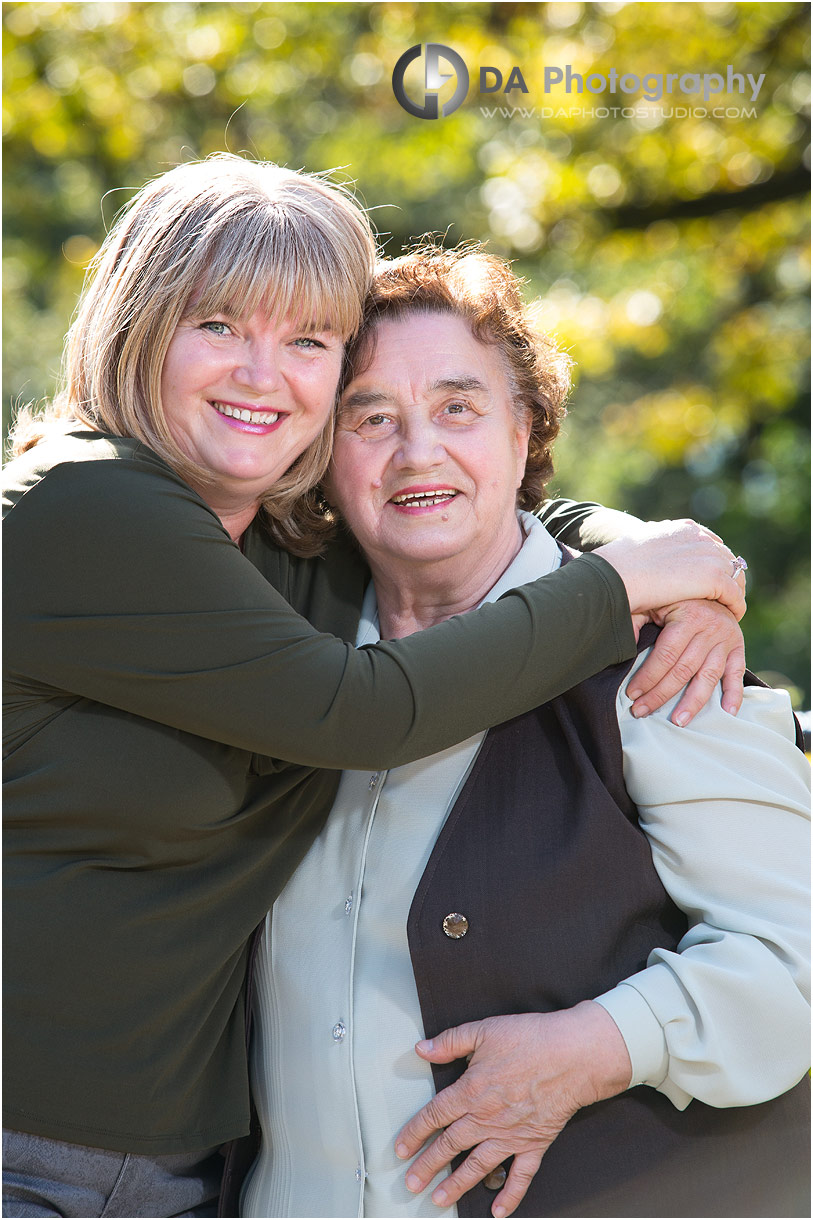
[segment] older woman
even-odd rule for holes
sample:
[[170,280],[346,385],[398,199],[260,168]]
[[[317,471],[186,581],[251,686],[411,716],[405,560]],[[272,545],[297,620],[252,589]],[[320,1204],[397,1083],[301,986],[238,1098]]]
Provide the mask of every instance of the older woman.
[[[536,1216],[804,1215],[808,1127],[800,1089],[808,1057],[807,765],[796,745],[787,694],[750,687],[738,721],[712,700],[687,734],[660,713],[643,722],[630,714],[625,661],[521,717],[416,763],[388,771],[346,771],[329,821],[271,912],[257,958],[254,1075],[264,1145],[244,1195],[243,1214],[254,1216],[373,1216],[509,1214]],[[371,297],[368,329],[351,353],[353,375],[342,396],[326,497],[355,534],[373,573],[356,642],[402,638],[477,606],[532,576],[572,566],[540,522],[516,506],[536,499],[558,425],[550,388],[565,376],[561,356],[531,332],[511,270],[483,254],[435,252],[384,264]],[[404,1176],[401,1162],[437,1136]],[[447,1179],[448,1161],[474,1148]]]
[[313,767],[399,765],[524,710],[633,650],[623,578],[633,611],[687,596],[721,597],[742,613],[742,579],[732,581],[731,553],[712,536],[686,526],[671,542],[619,543],[475,616],[421,638],[360,651],[300,620],[291,602],[319,627],[353,639],[365,577],[359,560],[338,550],[312,564],[304,557],[318,552],[323,522],[304,495],[326,469],[344,343],[358,327],[375,249],[366,217],[348,196],[320,179],[225,155],[165,173],[138,193],[103,244],[68,339],[62,394],[44,418],[22,420],[6,479],[7,648],[6,947],[6,1212],[13,1215],[203,1215],[217,1191],[223,1161],[213,1150],[249,1127],[243,982],[249,937],[317,832],[335,792],[336,776]]

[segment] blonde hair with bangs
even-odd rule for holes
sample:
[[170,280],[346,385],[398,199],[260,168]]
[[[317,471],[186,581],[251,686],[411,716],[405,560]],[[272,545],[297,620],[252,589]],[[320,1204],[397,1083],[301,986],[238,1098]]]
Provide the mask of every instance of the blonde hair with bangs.
[[[212,472],[190,461],[177,446],[168,429],[161,402],[161,372],[170,340],[193,300],[196,313],[245,317],[260,309],[269,317],[294,318],[309,327],[332,330],[346,341],[357,332],[374,267],[375,242],[365,213],[348,191],[320,177],[228,154],[216,154],[208,159],[176,167],[145,185],[122,212],[90,267],[74,321],[67,338],[58,393],[44,413],[21,412],[10,439],[15,456],[47,436],[53,426],[76,420],[96,430],[144,441],[185,479],[203,487],[214,478]],[[322,477],[331,455],[333,415],[321,434],[262,498],[261,511],[274,540],[297,554],[318,554],[327,526],[307,492]]]

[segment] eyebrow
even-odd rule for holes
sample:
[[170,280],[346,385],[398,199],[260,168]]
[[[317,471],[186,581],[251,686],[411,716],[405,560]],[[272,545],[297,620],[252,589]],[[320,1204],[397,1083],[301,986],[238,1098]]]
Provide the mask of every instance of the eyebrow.
[[324,325],[319,325],[317,319],[312,321],[304,323],[299,326],[295,326],[294,329],[305,333],[317,334],[322,333],[339,334],[339,332],[328,319]]
[[431,384],[430,391],[445,390],[457,390],[463,392],[470,392],[474,391],[487,392],[488,387],[478,377],[462,375],[439,379]]
[[[440,391],[479,392],[485,393],[489,389],[478,377],[467,375],[461,375],[437,379],[428,386],[428,392],[433,393]],[[383,391],[372,389],[360,389],[349,393],[344,398],[341,405],[342,411],[390,403],[394,401],[391,395]]]
[[344,396],[340,405],[341,411],[383,404],[393,401],[391,396],[383,392],[370,389],[354,391]]

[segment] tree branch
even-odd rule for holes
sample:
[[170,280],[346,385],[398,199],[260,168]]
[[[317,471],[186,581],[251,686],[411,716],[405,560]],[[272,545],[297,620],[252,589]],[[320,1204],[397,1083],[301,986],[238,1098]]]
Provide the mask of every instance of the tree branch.
[[680,220],[715,215],[725,210],[752,211],[768,203],[807,195],[810,190],[810,174],[804,167],[799,166],[789,170],[776,173],[768,180],[750,185],[736,191],[716,190],[694,199],[669,199],[641,205],[629,204],[614,208],[598,209],[596,214],[605,219],[611,228],[644,228],[658,220]]

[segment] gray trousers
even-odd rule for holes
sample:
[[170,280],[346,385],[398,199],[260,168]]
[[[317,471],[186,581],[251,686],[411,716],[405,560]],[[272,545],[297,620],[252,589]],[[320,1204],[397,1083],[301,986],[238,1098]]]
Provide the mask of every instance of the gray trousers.
[[150,1157],[67,1143],[25,1133],[3,1129],[3,1217],[154,1217],[216,1217],[224,1160],[216,1148],[194,1153]]

